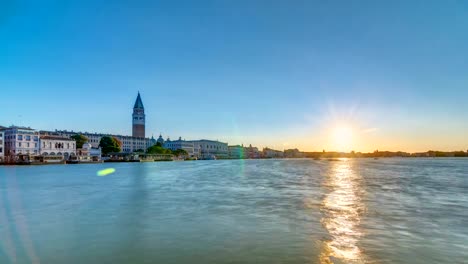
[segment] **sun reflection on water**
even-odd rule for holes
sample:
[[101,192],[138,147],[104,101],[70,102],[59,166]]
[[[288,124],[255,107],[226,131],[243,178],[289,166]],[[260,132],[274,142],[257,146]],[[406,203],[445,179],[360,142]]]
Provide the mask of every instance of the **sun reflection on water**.
[[324,243],[320,257],[320,263],[335,263],[335,259],[339,263],[365,263],[364,257],[359,247],[359,243],[362,233],[359,227],[361,217],[365,207],[362,201],[363,191],[361,183],[362,177],[353,169],[353,160],[343,160],[336,163],[330,163],[331,167],[328,174],[325,179],[323,186],[329,190],[322,202],[321,211],[323,216],[321,222],[328,233],[330,238]]

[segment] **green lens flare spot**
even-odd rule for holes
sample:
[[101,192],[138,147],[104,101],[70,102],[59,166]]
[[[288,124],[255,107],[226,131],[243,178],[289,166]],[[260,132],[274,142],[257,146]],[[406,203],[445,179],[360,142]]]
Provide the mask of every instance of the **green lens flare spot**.
[[113,168],[105,168],[107,169],[100,170],[97,172],[97,176],[106,176],[115,172],[115,169]]

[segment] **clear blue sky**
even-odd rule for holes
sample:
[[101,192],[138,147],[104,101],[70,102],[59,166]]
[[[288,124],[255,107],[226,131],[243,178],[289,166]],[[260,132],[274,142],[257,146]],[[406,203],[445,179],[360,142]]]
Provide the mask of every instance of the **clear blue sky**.
[[219,139],[234,144],[242,143],[281,148],[298,147],[305,150],[330,149],[334,147],[329,135],[334,126],[347,126],[353,129],[353,142],[349,148],[366,151],[376,149],[423,151],[430,149],[468,149],[468,1],[242,1],[45,1],[0,1],[0,125],[18,124],[40,129],[61,129],[131,134],[131,111],[137,92],[141,92],[147,115],[147,133],[188,139],[201,138]]

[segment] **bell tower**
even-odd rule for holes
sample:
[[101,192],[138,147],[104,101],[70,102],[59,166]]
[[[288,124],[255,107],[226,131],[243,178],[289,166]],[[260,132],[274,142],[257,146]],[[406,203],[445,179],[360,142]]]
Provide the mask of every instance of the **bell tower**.
[[138,95],[134,105],[132,117],[132,135],[133,137],[137,137],[144,138],[145,136],[145,119],[144,108],[140,95],[138,91]]

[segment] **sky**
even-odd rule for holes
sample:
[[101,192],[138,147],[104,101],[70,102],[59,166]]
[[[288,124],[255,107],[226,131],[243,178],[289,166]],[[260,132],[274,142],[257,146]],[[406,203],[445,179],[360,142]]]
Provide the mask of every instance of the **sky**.
[[45,130],[64,129],[78,131],[115,133],[130,135],[132,108],[139,90],[145,107],[147,135],[191,139],[205,138],[240,144],[280,149],[297,148],[308,151],[350,151],[399,150],[411,152],[433,150],[468,150],[468,1],[302,1],[298,0],[128,1],[20,1],[2,0],[0,6],[0,126],[20,125]]

